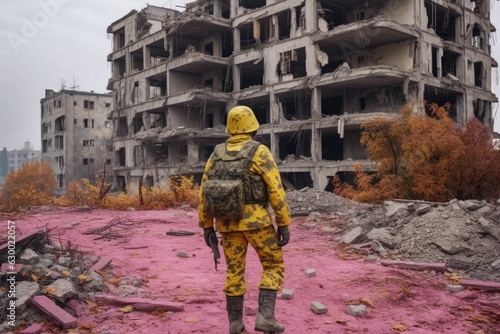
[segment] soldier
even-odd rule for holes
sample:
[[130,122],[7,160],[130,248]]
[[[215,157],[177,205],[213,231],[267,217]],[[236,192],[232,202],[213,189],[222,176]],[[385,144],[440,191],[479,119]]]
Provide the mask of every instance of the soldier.
[[[216,228],[222,237],[222,244],[227,267],[225,284],[223,292],[226,296],[226,306],[228,314],[230,334],[241,333],[245,328],[243,317],[243,303],[246,290],[246,284],[244,279],[247,250],[249,243],[256,252],[263,269],[259,287],[259,306],[255,326],[256,331],[270,333],[284,333],[284,326],[277,321],[274,315],[277,291],[281,289],[284,281],[284,264],[282,247],[288,243],[290,236],[288,225],[292,222],[279,171],[270,150],[265,146],[253,140],[259,124],[251,108],[244,106],[237,106],[228,111],[226,133],[231,135],[226,142],[217,146],[207,162],[200,189],[199,224],[204,230],[205,243],[210,247],[210,241],[215,239],[214,218]],[[207,209],[210,205],[204,185],[212,173],[224,168],[224,161],[233,159],[244,150],[250,163],[245,189],[252,189],[249,195],[245,193],[242,218],[232,218],[218,217],[216,213],[207,214]],[[275,214],[276,232],[269,209],[269,203]],[[254,153],[248,153],[251,149],[255,145]],[[227,202],[235,200],[233,195]]]

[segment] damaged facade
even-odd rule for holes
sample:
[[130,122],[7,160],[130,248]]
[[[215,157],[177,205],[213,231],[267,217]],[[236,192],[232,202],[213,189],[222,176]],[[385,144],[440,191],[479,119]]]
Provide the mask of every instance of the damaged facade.
[[325,190],[334,174],[349,177],[356,162],[368,163],[365,150],[359,145],[360,123],[371,118],[397,112],[408,102],[415,101],[415,112],[424,112],[422,101],[452,104],[451,117],[462,125],[474,116],[493,130],[492,103],[498,101],[491,91],[491,68],[497,66],[490,53],[490,34],[495,30],[489,19],[490,1],[370,0],[201,0],[188,4],[184,12],[149,5],[140,11],[132,11],[108,27],[108,33],[113,34],[113,52],[107,57],[113,68],[107,89],[113,90],[114,106],[112,113],[115,185],[120,190],[142,183],[147,186],[161,185],[171,175],[194,175],[199,181],[206,161],[215,145],[226,139],[225,124],[226,112],[237,104],[252,107],[261,125],[256,138],[271,149],[279,165],[285,185],[289,188],[311,187]]
[[102,175],[105,168],[108,175],[112,174],[111,164],[112,160],[111,138],[112,132],[112,123],[107,118],[112,109],[112,95],[70,90],[63,90],[56,92],[46,88],[45,98],[41,99],[41,123],[42,161],[49,161],[52,165],[57,181],[56,195],[61,195],[66,192],[66,188],[71,181],[85,178],[94,183],[97,174]]

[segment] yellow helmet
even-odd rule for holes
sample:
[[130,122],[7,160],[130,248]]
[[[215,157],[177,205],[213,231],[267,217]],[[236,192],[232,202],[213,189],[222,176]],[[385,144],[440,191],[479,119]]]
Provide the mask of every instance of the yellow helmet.
[[250,133],[256,131],[259,127],[259,123],[254,114],[251,108],[244,106],[236,106],[230,110],[228,114],[227,119],[226,133],[231,134],[243,134]]

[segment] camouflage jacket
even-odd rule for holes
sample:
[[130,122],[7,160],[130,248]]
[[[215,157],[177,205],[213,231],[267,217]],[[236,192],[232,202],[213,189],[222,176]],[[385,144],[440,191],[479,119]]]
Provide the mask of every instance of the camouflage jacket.
[[[267,186],[268,192],[269,202],[275,214],[276,226],[288,226],[291,222],[291,218],[288,205],[286,201],[286,196],[282,185],[279,171],[273,156],[268,148],[264,145],[260,145],[252,161],[250,172],[261,176]],[[217,219],[216,224],[218,232],[239,231],[257,229],[274,224],[268,208],[258,204],[245,204],[244,218],[238,221],[234,221],[229,219]],[[226,142],[228,150],[232,151],[236,151],[242,148],[244,144],[252,139],[250,135],[244,134],[232,135]],[[200,189],[200,204],[198,209],[199,217],[199,225],[203,228],[208,228],[213,226],[213,218],[208,216],[205,211],[202,192]],[[210,157],[205,167],[205,172],[202,179],[202,183],[207,180],[207,176],[206,172],[210,170],[213,164],[212,157]]]

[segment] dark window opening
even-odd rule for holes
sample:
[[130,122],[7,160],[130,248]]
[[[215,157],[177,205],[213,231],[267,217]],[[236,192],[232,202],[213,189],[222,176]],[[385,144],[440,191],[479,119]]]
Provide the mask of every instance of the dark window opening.
[[117,49],[124,47],[126,43],[125,40],[125,28],[121,28],[114,33],[114,37],[115,47]]
[[125,176],[118,176],[116,177],[117,189],[118,191],[125,192],[126,188],[126,180]]
[[331,130],[329,131],[323,130],[321,134],[322,156],[322,160],[335,161],[340,161],[344,159],[344,144],[343,140],[340,136],[336,130]]
[[305,120],[311,118],[311,92],[308,90],[301,90],[293,92],[279,95],[279,101],[282,105],[284,116],[287,120]]
[[143,114],[141,113],[136,113],[134,117],[134,134],[138,133],[143,127],[144,126],[143,121]]
[[252,62],[240,64],[239,66],[241,73],[241,79],[240,88],[243,89],[248,88],[252,86],[259,86],[263,85],[264,67],[263,60],[257,64],[255,64]]
[[113,63],[113,78],[116,80],[124,77],[126,73],[126,64],[125,57],[120,57],[122,58],[116,59]]
[[483,50],[483,42],[482,31],[479,25],[479,24],[476,23],[473,28],[472,33],[472,46],[475,48]]
[[209,80],[205,80],[203,83],[204,86],[207,87],[213,87],[213,83],[214,83],[213,79],[207,79]]
[[84,109],[94,109],[94,101],[86,100],[84,100]]
[[149,189],[153,187],[154,185],[154,177],[152,175],[148,175],[145,177],[144,186]]
[[117,151],[116,162],[117,160],[120,167],[125,167],[126,165],[126,154],[125,147],[121,147],[123,148],[119,148]]
[[247,50],[252,48],[257,45],[256,44],[256,40],[254,34],[254,27],[253,23],[249,23],[251,24],[246,24],[241,26],[240,29],[240,46],[241,50]]
[[457,76],[457,66],[459,63],[459,59],[460,55],[444,50],[443,53],[442,62],[442,66],[443,76],[450,74],[454,76]]
[[55,121],[55,131],[64,131],[65,129],[65,116],[60,116],[62,117],[58,117]]
[[437,58],[438,50],[436,47],[432,47],[432,73],[434,77],[438,77],[438,67]]
[[282,12],[278,13],[279,40],[290,38],[291,28],[291,12],[289,10]]
[[94,128],[94,119],[85,119],[83,120],[84,128]]
[[477,99],[473,102],[474,116],[480,121],[484,124],[490,113],[491,105],[492,104],[488,101],[479,99]]
[[447,8],[442,7],[438,5],[433,1],[426,1],[425,4],[428,21],[427,28],[432,28],[438,36],[445,40],[455,41],[456,37],[456,27],[457,25],[456,20],[458,20],[458,14],[454,12]]
[[344,97],[342,96],[332,96],[334,97],[327,98],[323,98],[322,101],[322,105],[321,109],[323,115],[342,115],[344,111]]
[[266,0],[239,0],[239,6],[243,7],[247,9],[256,9],[262,7],[266,5]]
[[483,63],[481,62],[475,62],[474,65],[474,70],[475,86],[478,87],[483,87]]
[[209,128],[213,128],[214,126],[214,114],[212,113],[210,113],[206,115],[203,121],[203,127],[204,129]]
[[199,159],[200,161],[204,161],[208,160],[208,159],[214,150],[215,146],[214,145],[210,145],[208,146],[202,146],[199,152]]
[[55,136],[55,149],[60,149],[60,150],[64,149],[64,136],[60,135],[61,136]]
[[307,157],[311,157],[311,131],[307,130],[308,131],[298,131],[291,133],[283,133],[279,135],[279,160],[285,160],[288,156],[292,156],[295,158],[299,158],[302,156]]
[[215,54],[214,53],[213,43],[209,43],[204,45],[204,50],[205,54],[211,55]]
[[280,76],[289,74],[293,74],[293,78],[298,78],[307,76],[306,67],[306,59],[305,48],[301,48],[285,52],[281,54],[281,59],[279,64],[278,73]]
[[131,70],[138,70],[140,71],[144,69],[144,60],[142,48],[138,50],[130,53],[131,57],[131,66],[132,66]]
[[[310,173],[306,172],[298,172],[294,173],[290,172],[291,173],[281,173],[282,178],[283,182],[284,188],[288,190],[308,188],[313,188],[314,186],[313,181],[310,175]],[[292,185],[293,189],[290,189]]]
[[365,97],[361,97],[360,99],[359,97],[359,109],[360,111],[364,111],[366,107],[366,101]]
[[59,189],[64,188],[64,174],[57,174],[58,187]]
[[117,136],[122,137],[128,135],[128,131],[127,120],[126,116],[125,116],[118,118],[117,135]]
[[160,160],[163,160],[168,159],[169,154],[168,145],[165,143],[153,143],[152,146],[153,151],[159,156]]
[[147,92],[147,97],[148,99],[152,99],[165,96],[166,94],[166,74],[164,73],[159,75],[158,75],[147,78],[146,80],[149,88]]

